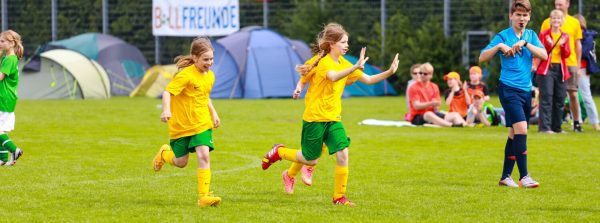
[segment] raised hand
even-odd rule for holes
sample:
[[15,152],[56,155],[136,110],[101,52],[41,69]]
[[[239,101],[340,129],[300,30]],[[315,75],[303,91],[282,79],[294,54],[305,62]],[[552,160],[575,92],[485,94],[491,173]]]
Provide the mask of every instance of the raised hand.
[[399,54],[397,53],[394,58],[390,66],[389,70],[393,73],[395,73],[397,71],[399,62],[398,56],[399,58]]
[[359,69],[364,69],[364,65],[368,60],[370,58],[366,57],[365,58],[366,51],[366,47],[363,47],[361,50],[359,59],[358,60],[356,63],[357,64]]

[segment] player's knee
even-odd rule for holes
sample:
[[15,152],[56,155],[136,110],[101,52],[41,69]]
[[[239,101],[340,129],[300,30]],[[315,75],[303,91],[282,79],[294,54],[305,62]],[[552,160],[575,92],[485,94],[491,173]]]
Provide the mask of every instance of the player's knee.
[[186,166],[187,166],[188,160],[186,159],[175,159],[174,162],[174,164],[176,167],[183,168]]
[[304,164],[311,166],[313,166],[317,164],[319,159],[314,159],[316,160],[306,160],[308,161]]

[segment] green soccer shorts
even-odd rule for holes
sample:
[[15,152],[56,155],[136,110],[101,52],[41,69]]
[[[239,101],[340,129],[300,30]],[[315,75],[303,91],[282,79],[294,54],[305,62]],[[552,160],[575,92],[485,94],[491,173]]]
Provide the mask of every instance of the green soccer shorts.
[[214,150],[213,140],[212,135],[212,128],[201,133],[195,135],[183,137],[176,139],[170,140],[170,145],[174,153],[177,158],[184,156],[189,153],[195,153],[195,147],[200,146],[208,146],[210,151]]
[[349,147],[350,141],[341,122],[309,122],[303,121],[302,136],[301,142],[302,150],[302,154],[306,160],[315,160],[321,156],[323,143],[327,144],[328,150],[330,155]]

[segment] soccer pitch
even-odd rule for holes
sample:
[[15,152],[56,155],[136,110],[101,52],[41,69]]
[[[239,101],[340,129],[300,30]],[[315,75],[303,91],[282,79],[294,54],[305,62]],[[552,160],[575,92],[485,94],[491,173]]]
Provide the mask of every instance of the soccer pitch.
[[[359,121],[370,118],[399,121],[406,111],[404,97],[352,98],[343,100],[343,122],[351,139],[348,196],[358,207],[332,206],[334,156],[323,156],[315,171],[313,186],[307,187],[297,180],[294,196],[284,194],[280,173],[291,164],[286,161],[276,163],[264,172],[260,167],[261,158],[276,142],[299,149],[303,102],[289,99],[257,100],[213,100],[223,125],[214,131],[215,151],[211,153],[212,191],[224,200],[218,208],[198,208],[196,204],[196,160],[192,158],[184,170],[167,165],[158,174],[152,170],[151,161],[160,145],[168,142],[167,125],[159,121],[161,100],[142,98],[116,98],[109,100],[69,101],[19,101],[16,112],[17,124],[11,137],[25,152],[15,167],[0,167],[3,197],[0,207],[0,222],[305,222],[399,222],[410,221],[449,222],[461,221],[481,222],[600,222],[600,132],[595,132],[586,124],[584,133],[546,135],[536,133],[537,127],[531,126],[528,140],[530,173],[542,186],[536,189],[519,189],[498,187],[507,129],[503,127],[475,128],[378,127],[358,125]],[[519,179],[516,166],[512,177]]]

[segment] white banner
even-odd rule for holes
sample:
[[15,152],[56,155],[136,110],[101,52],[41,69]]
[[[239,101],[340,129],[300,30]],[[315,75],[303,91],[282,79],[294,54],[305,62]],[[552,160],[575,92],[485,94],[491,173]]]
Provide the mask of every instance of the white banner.
[[239,0],[153,0],[152,20],[153,34],[155,36],[218,36],[227,35],[239,30],[240,26],[239,19]]

